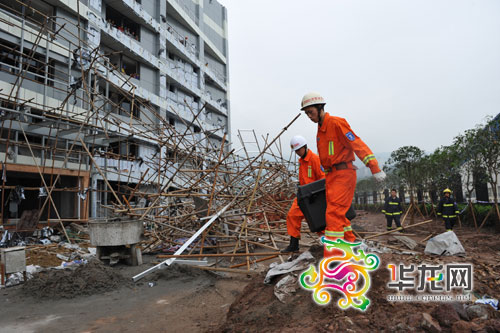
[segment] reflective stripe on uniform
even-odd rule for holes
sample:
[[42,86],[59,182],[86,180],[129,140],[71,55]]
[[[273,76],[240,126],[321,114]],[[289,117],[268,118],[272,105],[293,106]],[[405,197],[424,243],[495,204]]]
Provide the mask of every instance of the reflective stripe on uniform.
[[312,178],[312,166],[308,166],[308,177],[311,178]]
[[328,146],[329,151],[329,155],[334,155],[334,141],[329,141],[329,148]]
[[443,218],[454,218],[457,216],[455,215],[442,215]]
[[454,206],[454,204],[443,204],[443,207],[449,207]]
[[375,156],[371,154],[366,156],[363,158],[363,162],[366,166],[370,161],[375,159]]
[[390,205],[397,205],[400,203],[396,202],[389,202]]
[[333,237],[340,238],[344,237],[344,231],[333,231],[325,230],[325,236],[329,237]]
[[344,227],[344,232],[351,231],[352,231],[352,227],[350,226],[346,227]]
[[394,212],[393,215],[400,215],[403,213],[401,212]]

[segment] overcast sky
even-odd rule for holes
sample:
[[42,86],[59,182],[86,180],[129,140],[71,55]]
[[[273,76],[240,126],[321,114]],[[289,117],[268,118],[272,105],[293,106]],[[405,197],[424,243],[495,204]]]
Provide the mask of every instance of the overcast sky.
[[[230,91],[233,142],[238,148],[237,129],[255,129],[260,136],[269,133],[272,138],[299,112],[300,100],[305,92],[319,91],[327,100],[326,109],[330,114],[346,118],[356,134],[362,138],[374,152],[390,152],[403,145],[415,145],[429,152],[442,145],[448,145],[456,135],[482,122],[487,115],[495,115],[500,112],[500,0],[368,0],[364,1],[348,0],[219,0],[228,10]],[[313,143],[317,127],[303,114],[282,137],[286,147],[292,135],[301,134]]]

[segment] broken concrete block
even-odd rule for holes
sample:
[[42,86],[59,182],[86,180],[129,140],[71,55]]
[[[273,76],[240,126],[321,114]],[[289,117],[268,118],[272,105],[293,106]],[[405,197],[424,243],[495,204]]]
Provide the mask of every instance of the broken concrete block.
[[455,233],[453,231],[449,231],[438,235],[428,240],[425,250],[425,254],[446,255],[465,255],[465,250],[462,245]]
[[405,236],[394,235],[393,237],[406,246],[411,250],[415,249],[418,245],[418,244],[416,241],[409,237]]

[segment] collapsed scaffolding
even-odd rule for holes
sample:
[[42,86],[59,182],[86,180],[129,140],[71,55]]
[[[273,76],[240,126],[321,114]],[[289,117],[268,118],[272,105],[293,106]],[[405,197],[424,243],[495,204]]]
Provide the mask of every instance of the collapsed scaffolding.
[[[92,34],[81,22],[70,28],[70,21],[62,24],[27,4],[17,1],[22,6],[18,16],[23,17],[22,23],[11,19],[2,12],[12,29],[17,29],[21,38],[21,45],[3,44],[4,58],[14,60],[9,66],[2,65],[2,70],[14,78],[9,82],[4,82],[0,91],[1,111],[2,206],[1,211],[3,228],[19,232],[28,232],[44,226],[58,226],[69,243],[72,239],[66,231],[66,225],[84,223],[94,220],[138,219],[144,222],[145,240],[140,244],[144,253],[156,253],[184,246],[189,252],[187,256],[209,252],[218,257],[244,258],[243,262],[233,263],[228,267],[209,267],[215,270],[243,271],[235,268],[243,266],[250,271],[251,263],[278,257],[278,245],[287,241],[285,218],[296,188],[297,172],[293,154],[284,157],[280,137],[299,116],[294,117],[274,138],[266,137],[258,138],[253,130],[241,130],[237,133],[242,148],[233,150],[225,132],[219,142],[207,139],[215,133],[223,133],[224,127],[209,126],[199,119],[207,105],[194,109],[185,101],[188,114],[179,112],[171,104],[166,107],[185,125],[178,129],[148,100],[138,94],[138,85],[125,73],[110,62],[110,54],[104,54],[87,42]],[[68,69],[62,73],[49,59],[47,50],[54,42],[68,54]],[[29,81],[43,85],[43,99],[32,97],[25,86]],[[30,186],[11,185],[7,179],[30,173]],[[23,200],[33,202],[19,217],[18,210],[6,210],[10,203],[19,205]],[[65,96],[56,106],[47,93],[47,86]],[[65,198],[74,196],[73,213],[61,214],[66,207]],[[209,224],[190,245],[186,241],[204,226],[208,220]],[[29,10],[43,19],[31,20],[25,14]],[[32,132],[43,135],[41,142],[33,138]],[[39,50],[45,49],[46,59],[40,59]],[[64,182],[66,176],[76,178]]]

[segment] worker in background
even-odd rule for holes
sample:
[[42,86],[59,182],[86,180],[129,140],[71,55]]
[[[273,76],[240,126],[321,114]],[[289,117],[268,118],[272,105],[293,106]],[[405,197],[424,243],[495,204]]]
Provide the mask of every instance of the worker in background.
[[385,205],[382,211],[386,216],[387,224],[387,231],[393,230],[392,224],[393,219],[397,228],[401,228],[400,220],[400,216],[402,213],[401,200],[397,197],[397,193],[396,189],[391,189],[391,195],[385,199]]
[[[307,143],[305,138],[299,135],[292,137],[290,144],[293,151],[300,157],[299,162],[299,184],[302,186],[324,178],[325,176],[321,168],[319,157],[313,152],[307,148]],[[290,242],[288,246],[280,252],[298,252],[300,235],[301,223],[304,218],[304,216],[297,203],[297,198],[295,198],[287,215],[287,231],[290,236]]]
[[440,201],[438,205],[437,211],[437,215],[442,217],[445,223],[446,231],[451,231],[453,228],[456,221],[457,216],[459,212],[457,205],[454,199],[451,195],[452,191],[448,188],[443,191],[444,197]]
[[[377,161],[371,150],[354,132],[346,120],[342,118],[329,115],[324,108],[326,102],[320,94],[312,92],[304,95],[301,104],[301,110],[305,111],[310,120],[318,124],[317,139],[317,147],[321,163],[324,169],[326,177],[326,198],[327,204],[325,237],[330,240],[343,239],[350,242],[355,241],[350,222],[345,216],[353,200],[356,183],[356,169],[352,162],[355,160],[355,153],[371,171],[377,181],[382,182],[386,177],[385,173],[380,169]],[[337,254],[327,250],[325,245],[324,257],[330,257]]]

